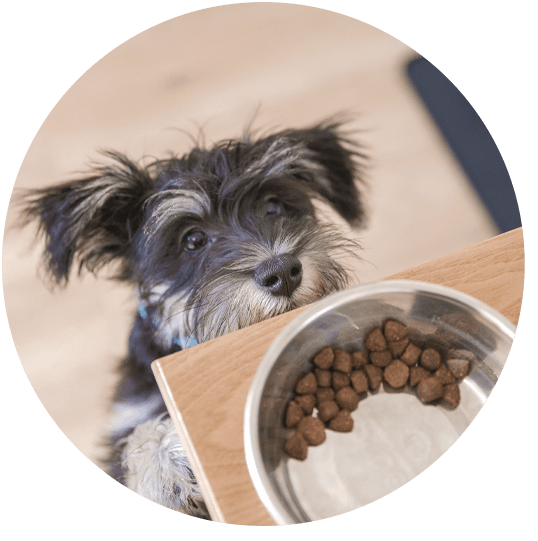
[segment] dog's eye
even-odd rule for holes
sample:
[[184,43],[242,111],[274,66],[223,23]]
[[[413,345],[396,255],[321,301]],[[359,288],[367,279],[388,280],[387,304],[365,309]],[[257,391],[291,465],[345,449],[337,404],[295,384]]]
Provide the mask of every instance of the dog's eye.
[[200,230],[192,230],[186,234],[183,240],[183,245],[186,251],[192,252],[197,250],[204,246],[207,242],[208,238],[204,232]]
[[278,199],[274,198],[271,198],[267,200],[265,210],[267,215],[280,215],[282,211],[282,209]]

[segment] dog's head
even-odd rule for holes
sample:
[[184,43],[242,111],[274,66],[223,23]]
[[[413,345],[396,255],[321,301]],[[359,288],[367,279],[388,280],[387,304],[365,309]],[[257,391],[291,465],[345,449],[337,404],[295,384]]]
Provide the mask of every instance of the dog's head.
[[314,199],[326,200],[349,224],[361,223],[363,211],[357,187],[357,153],[342,135],[338,123],[324,123],[308,129],[284,131],[255,141],[248,135],[239,140],[224,141],[209,149],[196,148],[183,157],[156,161],[142,168],[119,153],[106,152],[109,162],[94,167],[85,177],[57,186],[33,191],[25,196],[25,215],[28,220],[38,219],[41,233],[45,236],[44,266],[57,284],[66,284],[73,263],[94,272],[111,262],[117,263],[115,278],[135,284],[144,308],[152,314],[163,346],[191,334],[200,342],[314,301],[346,285],[347,273],[334,256],[343,251],[355,251],[356,245],[342,237],[333,227],[321,224],[315,217]]

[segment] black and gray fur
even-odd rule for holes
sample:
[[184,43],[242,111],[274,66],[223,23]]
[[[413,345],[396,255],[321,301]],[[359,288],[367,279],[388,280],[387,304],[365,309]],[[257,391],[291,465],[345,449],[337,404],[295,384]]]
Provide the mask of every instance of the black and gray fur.
[[362,152],[343,135],[339,122],[326,122],[307,129],[289,130],[256,139],[247,133],[242,139],[224,141],[209,149],[197,147],[185,156],[160,160],[141,166],[117,152],[105,152],[103,163],[95,165],[87,175],[64,184],[28,192],[24,197],[25,222],[37,220],[46,244],[42,262],[54,284],[66,285],[73,267],[96,272],[106,266],[113,269],[113,278],[133,285],[142,307],[134,322],[127,356],[121,363],[122,380],[112,406],[108,468],[111,475],[139,493],[170,508],[198,516],[208,516],[198,486],[158,390],[150,367],[151,361],[179,350],[188,338],[202,342],[312,302],[347,285],[348,275],[336,256],[357,253],[357,244],[344,238],[339,230],[316,219],[313,200],[323,199],[353,226],[363,223],[363,207],[358,190]]

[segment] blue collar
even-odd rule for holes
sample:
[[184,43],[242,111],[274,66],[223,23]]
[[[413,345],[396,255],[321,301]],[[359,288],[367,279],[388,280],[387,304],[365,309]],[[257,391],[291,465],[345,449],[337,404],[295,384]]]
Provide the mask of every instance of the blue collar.
[[[191,336],[182,338],[180,337],[174,339],[173,342],[177,345],[184,349],[197,345],[197,342],[195,338]],[[142,301],[139,301],[138,310],[140,315],[142,319],[147,319],[148,315],[147,311]],[[153,325],[157,328],[157,322],[155,318],[152,318],[151,321]]]

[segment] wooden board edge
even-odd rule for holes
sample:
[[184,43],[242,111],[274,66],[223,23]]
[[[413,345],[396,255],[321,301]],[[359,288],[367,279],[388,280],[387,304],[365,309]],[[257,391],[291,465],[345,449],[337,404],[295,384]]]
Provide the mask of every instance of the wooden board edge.
[[172,399],[171,401],[172,394],[162,373],[162,369],[159,360],[152,362],[151,367],[158,385],[160,391],[172,420],[177,431],[195,476],[198,480],[198,484],[212,520],[219,522],[226,523],[224,516],[210,485],[201,462],[195,450],[194,446],[180,412]]

